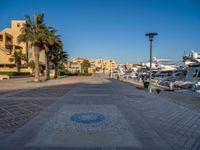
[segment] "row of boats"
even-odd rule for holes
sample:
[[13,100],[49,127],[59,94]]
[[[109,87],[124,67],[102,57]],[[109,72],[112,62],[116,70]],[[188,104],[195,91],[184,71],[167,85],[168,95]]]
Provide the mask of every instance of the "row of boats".
[[[198,93],[200,93],[200,53],[195,51],[191,51],[191,54],[184,54],[182,64],[178,63],[172,63],[172,61],[168,59],[159,59],[153,58],[152,65],[152,83],[156,86],[167,89],[174,90],[186,89],[194,91]],[[147,63],[143,63],[139,65],[136,67],[133,65],[131,69],[126,69],[125,65],[119,65],[117,69],[113,71],[114,75],[123,77],[129,79],[138,80],[136,81],[148,80],[149,78],[149,72],[150,64],[148,61]]]

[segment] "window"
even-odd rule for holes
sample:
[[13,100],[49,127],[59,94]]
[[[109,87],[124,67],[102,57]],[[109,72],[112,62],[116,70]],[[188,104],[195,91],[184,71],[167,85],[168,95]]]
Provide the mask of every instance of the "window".
[[3,35],[0,35],[0,41],[3,41]]
[[199,69],[198,76],[199,78],[200,76],[200,71]]
[[6,36],[6,45],[11,45],[12,43],[12,38],[8,36]]
[[174,76],[178,76],[182,74],[181,73],[178,73]]
[[20,23],[17,23],[17,27],[20,27]]
[[197,77],[198,70],[196,69],[193,74],[193,77]]

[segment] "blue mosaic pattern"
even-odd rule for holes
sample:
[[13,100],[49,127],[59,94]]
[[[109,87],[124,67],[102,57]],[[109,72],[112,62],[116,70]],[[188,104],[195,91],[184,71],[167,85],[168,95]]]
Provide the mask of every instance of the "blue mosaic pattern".
[[[75,122],[79,123],[88,124],[92,124],[100,122],[105,120],[105,116],[99,113],[89,112],[87,113],[80,113],[72,115],[70,119]],[[96,119],[81,119],[81,117],[93,117]]]

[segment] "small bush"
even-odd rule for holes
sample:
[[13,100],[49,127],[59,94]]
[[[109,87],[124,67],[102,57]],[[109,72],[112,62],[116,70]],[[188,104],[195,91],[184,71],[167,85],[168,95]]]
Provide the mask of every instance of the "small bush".
[[67,72],[64,70],[58,70],[58,76],[62,76],[67,75]]
[[78,73],[67,73],[68,76],[78,76],[80,74]]
[[2,75],[15,76],[26,75],[30,75],[30,72],[0,72],[0,75]]
[[90,76],[93,74],[91,73],[85,73],[73,72],[73,73],[66,70],[59,70],[58,73],[59,76],[65,76],[63,75],[72,76]]
[[91,76],[93,74],[91,73],[80,73],[79,76]]

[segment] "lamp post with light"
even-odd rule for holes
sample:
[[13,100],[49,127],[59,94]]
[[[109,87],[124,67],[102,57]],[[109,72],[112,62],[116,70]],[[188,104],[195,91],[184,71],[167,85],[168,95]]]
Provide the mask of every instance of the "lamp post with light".
[[154,36],[158,35],[159,34],[152,32],[150,32],[145,35],[149,37],[150,45],[150,65],[149,78],[149,93],[152,93],[152,88],[151,83],[152,85],[151,81],[152,77],[152,44]]

